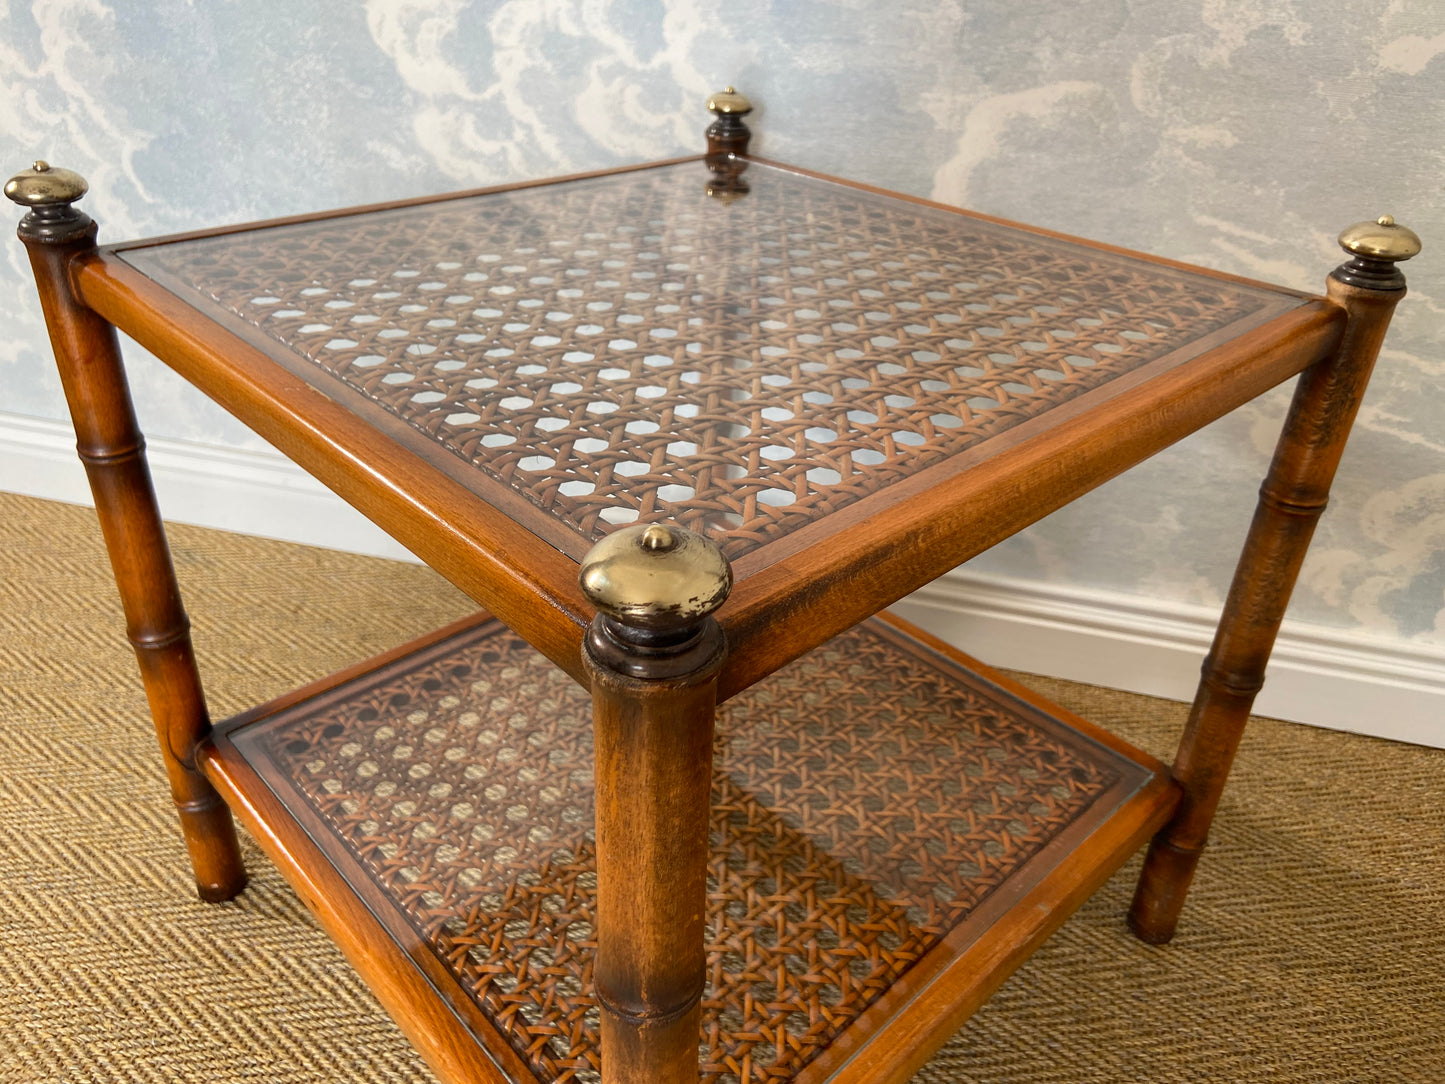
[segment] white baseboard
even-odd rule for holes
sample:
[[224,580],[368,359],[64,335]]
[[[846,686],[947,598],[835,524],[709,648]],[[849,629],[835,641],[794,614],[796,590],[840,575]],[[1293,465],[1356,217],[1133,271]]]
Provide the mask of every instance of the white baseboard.
[[[896,604],[894,610],[932,633],[992,665],[1178,700],[1192,699],[1201,664],[1211,642],[1218,613],[1210,609],[1130,595],[1011,579],[958,569]],[[1377,638],[1356,632],[1286,620],[1277,639],[1265,686],[1255,703],[1256,714],[1405,742],[1445,748],[1445,648]]]
[[[917,592],[894,608],[907,618],[993,665],[1175,699],[1190,699],[1218,615],[1206,609],[1135,596],[987,576],[961,568]],[[1261,715],[1445,748],[1445,648],[1368,637],[1351,631],[1287,622],[1276,645],[1268,681],[1255,706]],[[394,559],[416,560],[393,540],[278,453],[242,451],[176,441],[151,440],[147,447],[163,515],[176,521]],[[83,504],[92,502],[68,424],[0,413],[0,490]]]
[[[147,438],[147,454],[162,514],[169,520],[375,556],[416,561],[408,551],[278,452],[239,450],[179,441]],[[0,490],[85,505],[93,503],[84,470],[76,456],[74,432],[65,422],[0,413]]]

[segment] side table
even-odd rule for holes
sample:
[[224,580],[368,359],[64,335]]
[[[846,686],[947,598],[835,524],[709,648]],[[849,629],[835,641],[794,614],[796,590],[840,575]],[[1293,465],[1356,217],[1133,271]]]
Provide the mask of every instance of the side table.
[[[747,100],[729,88],[711,100],[704,157],[97,248],[78,175],[42,163],[10,180],[62,377],[202,898],[223,901],[245,887],[232,814],[254,834],[440,1076],[447,1081],[903,1081],[1071,911],[1153,836],[1129,922],[1145,941],[1170,939],[1295,578],[1404,280],[1395,265],[1419,251],[1418,237],[1384,217],[1341,234],[1348,255],[1320,298],[1049,233],[748,157]],[[1174,766],[1168,767],[885,613],[892,602],[1192,431],[1298,374],[1298,385]],[[122,328],[486,607],[486,612],[213,727],[210,723],[114,334]]]

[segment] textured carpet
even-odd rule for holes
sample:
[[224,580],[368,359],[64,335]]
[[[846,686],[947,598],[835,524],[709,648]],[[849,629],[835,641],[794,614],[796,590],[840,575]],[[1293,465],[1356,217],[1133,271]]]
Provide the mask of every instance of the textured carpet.
[[[246,840],[252,887],[229,905],[196,902],[92,511],[0,494],[0,1082],[231,1081],[307,1084],[432,1081],[430,1074],[264,857]],[[1091,1084],[1095,1082],[1445,1082],[1445,753],[1258,719],[1247,735],[1178,939],[1165,949],[1140,945],[1122,925],[1137,862],[1117,875],[1026,964],[919,1075],[919,1084]],[[467,613],[468,602],[426,569],[178,526],[171,537],[215,716],[219,718]],[[1159,755],[1169,756],[1184,709],[1166,702],[1038,678],[1042,692]]]

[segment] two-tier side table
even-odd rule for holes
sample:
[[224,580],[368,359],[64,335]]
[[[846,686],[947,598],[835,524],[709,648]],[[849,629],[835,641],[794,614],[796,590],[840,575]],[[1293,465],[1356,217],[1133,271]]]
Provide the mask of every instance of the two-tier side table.
[[[232,814],[255,835],[441,1077],[450,1082],[898,1081],[906,1078],[1087,895],[1153,836],[1130,922],[1146,941],[1169,940],[1306,545],[1325,496],[1418,238],[1386,217],[1344,232],[1349,258],[1317,298],[910,199],[748,157],[745,98],[716,95],[706,157],[98,248],[77,175],[39,163],[5,188],[29,212],[21,223],[202,897],[228,899],[244,887]],[[890,603],[1217,417],[1296,375],[1300,379],[1176,763],[1167,767],[882,612]],[[487,612],[214,727],[209,721],[113,330],[123,329],[478,601]]]

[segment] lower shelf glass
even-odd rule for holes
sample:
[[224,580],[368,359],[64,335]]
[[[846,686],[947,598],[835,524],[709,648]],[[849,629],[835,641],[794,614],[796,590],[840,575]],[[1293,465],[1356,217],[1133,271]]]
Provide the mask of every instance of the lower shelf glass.
[[[715,749],[708,918],[709,962],[701,1053],[703,1078],[742,1082],[823,1079],[917,1062],[1162,821],[1177,798],[1161,765],[997,678],[981,676],[957,653],[919,639],[896,620],[873,619],[775,674],[720,708]],[[351,956],[362,970],[414,967],[445,1011],[446,1026],[491,1049],[492,1078],[564,1082],[599,1080],[596,1008],[590,991],[595,887],[590,701],[587,692],[498,622],[482,621],[326,686],[219,726],[206,768],[236,802],[305,895],[353,891],[376,928],[349,934],[383,942]],[[449,1060],[428,1027],[412,1027],[412,1036],[445,1075]],[[393,994],[388,1007],[401,1019],[415,1008]]]

